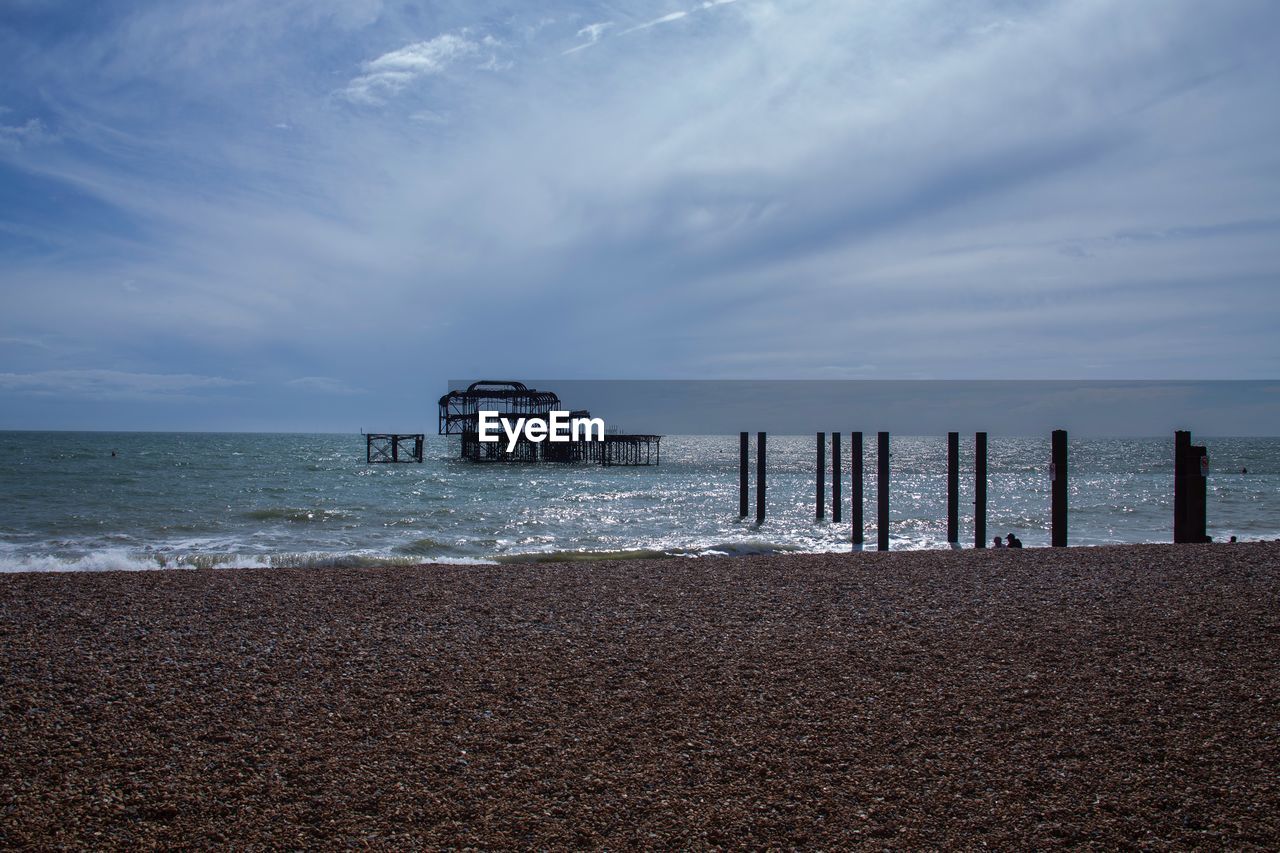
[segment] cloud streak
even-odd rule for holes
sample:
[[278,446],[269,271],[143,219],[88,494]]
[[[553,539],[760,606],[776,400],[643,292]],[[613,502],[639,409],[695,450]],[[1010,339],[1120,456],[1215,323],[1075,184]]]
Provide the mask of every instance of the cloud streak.
[[0,373],[0,391],[16,392],[35,395],[96,400],[157,400],[173,398],[185,398],[205,392],[245,386],[247,382],[220,377],[185,374],[157,374],[98,369],[53,370],[30,373]]
[[499,59],[498,53],[503,47],[502,43],[489,34],[474,38],[466,31],[441,34],[429,40],[416,42],[386,53],[364,64],[364,73],[352,79],[342,91],[345,98],[357,104],[380,105],[423,77],[443,75],[453,67],[464,63],[483,70],[500,70],[507,65]]

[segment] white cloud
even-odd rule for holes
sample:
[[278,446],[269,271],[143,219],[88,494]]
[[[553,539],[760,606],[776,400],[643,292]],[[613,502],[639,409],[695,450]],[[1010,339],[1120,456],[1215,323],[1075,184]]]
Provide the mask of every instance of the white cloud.
[[14,151],[27,147],[51,142],[56,140],[56,136],[49,132],[42,120],[33,118],[20,125],[0,125],[0,148],[7,148]]
[[585,38],[586,41],[576,46],[563,51],[563,54],[567,55],[587,48],[597,43],[608,28],[614,26],[613,21],[604,21],[590,24],[577,30],[577,36],[581,39]]
[[689,15],[689,11],[676,11],[622,31],[619,35],[625,35],[630,33],[683,19]]
[[441,34],[430,40],[417,42],[384,54],[364,64],[365,73],[353,79],[342,92],[346,98],[356,103],[381,104],[421,77],[443,74],[452,67],[466,61],[474,61],[476,68],[483,70],[503,70],[511,65],[499,59],[498,53],[504,45],[489,34],[475,40],[465,31]]
[[81,369],[77,370],[51,370],[28,373],[0,373],[0,390],[51,396],[103,400],[126,399],[155,399],[171,397],[186,397],[197,392],[224,389],[249,384],[242,381],[219,377],[188,374],[167,374],[137,373],[100,369]]
[[31,338],[11,336],[0,336],[0,345],[7,346],[15,346],[28,347],[43,350],[51,350],[52,348],[43,341],[35,338]]

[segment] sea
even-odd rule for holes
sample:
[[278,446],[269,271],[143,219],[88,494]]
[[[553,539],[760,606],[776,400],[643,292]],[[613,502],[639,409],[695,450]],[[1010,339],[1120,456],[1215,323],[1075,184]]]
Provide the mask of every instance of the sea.
[[[0,571],[71,571],[507,562],[577,559],[852,551],[848,435],[842,465],[842,522],[833,522],[828,469],[825,520],[815,519],[815,436],[768,436],[767,519],[756,525],[753,458],[749,518],[739,518],[738,436],[665,436],[657,467],[469,462],[459,458],[458,438],[429,435],[423,463],[366,464],[364,437],[358,434],[0,432]],[[1147,439],[1073,439],[1069,446],[1069,536],[1071,545],[1165,542],[1172,540],[1173,434]],[[1196,438],[1209,449],[1208,531],[1215,541],[1280,538],[1280,438]],[[1049,545],[1050,437],[992,437],[988,453],[987,537],[1013,533],[1029,547]],[[892,436],[889,539],[891,549],[946,549],[946,438]],[[972,435],[961,441],[960,546],[974,547]],[[864,531],[868,550],[876,544],[876,435],[868,434],[864,449]]]

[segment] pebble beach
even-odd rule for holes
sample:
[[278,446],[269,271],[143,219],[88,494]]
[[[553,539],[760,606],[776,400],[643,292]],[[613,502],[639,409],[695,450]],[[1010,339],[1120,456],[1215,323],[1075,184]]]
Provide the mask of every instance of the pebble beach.
[[1069,846],[1274,849],[1280,822],[1280,543],[934,551],[495,565],[0,574],[0,847],[121,849],[186,847],[561,848],[743,847],[870,848]]

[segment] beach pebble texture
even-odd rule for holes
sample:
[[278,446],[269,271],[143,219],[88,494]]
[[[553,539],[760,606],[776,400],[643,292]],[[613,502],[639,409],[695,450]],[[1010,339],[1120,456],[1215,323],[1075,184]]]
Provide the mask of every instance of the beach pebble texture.
[[881,553],[365,569],[221,570],[0,575],[0,847],[612,847],[1101,847],[1274,849],[1280,836],[1280,544],[1243,544]]

